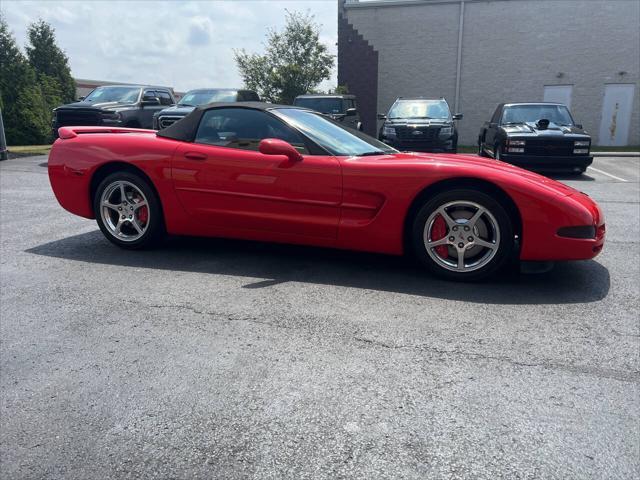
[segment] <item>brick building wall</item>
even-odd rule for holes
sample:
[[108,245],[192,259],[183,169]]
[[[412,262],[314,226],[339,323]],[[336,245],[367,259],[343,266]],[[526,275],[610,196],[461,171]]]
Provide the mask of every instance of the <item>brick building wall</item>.
[[[583,123],[598,144],[605,84],[621,83],[635,85],[628,144],[640,145],[640,92],[638,86],[640,75],[640,3],[636,0],[465,0],[348,1],[338,0],[339,23],[338,60],[339,83],[363,82],[372,76],[373,63],[366,55],[357,64],[363,45],[376,52],[377,72],[375,103],[378,112],[385,112],[398,96],[444,96],[454,109],[460,14],[464,2],[464,17],[461,56],[459,111],[465,115],[459,126],[461,144],[475,145],[480,126],[488,119],[499,102],[542,101],[545,85],[573,85],[571,109],[577,122]],[[355,93],[362,105],[375,102],[361,95],[373,95],[373,89],[362,86]],[[349,25],[349,34],[362,39],[350,43],[340,36],[340,24]],[[370,132],[378,128],[365,125]]]
[[376,136],[376,123],[378,88],[378,53],[348,22],[343,14],[339,12],[338,19],[338,84],[347,87],[350,93],[357,95],[358,107],[363,125],[363,130],[370,135]]

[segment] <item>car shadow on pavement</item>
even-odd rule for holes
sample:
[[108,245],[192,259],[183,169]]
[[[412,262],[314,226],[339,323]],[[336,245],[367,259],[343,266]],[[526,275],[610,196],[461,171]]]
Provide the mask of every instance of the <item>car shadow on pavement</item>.
[[524,275],[514,271],[509,271],[491,280],[480,283],[460,283],[444,281],[429,275],[410,258],[319,248],[222,239],[173,238],[160,247],[151,250],[135,251],[122,250],[110,243],[97,230],[46,243],[27,250],[28,253],[88,263],[246,277],[251,278],[243,288],[265,288],[285,282],[296,282],[322,284],[490,304],[557,304],[594,302],[606,297],[610,286],[609,271],[596,261],[583,261],[557,264],[548,274]]

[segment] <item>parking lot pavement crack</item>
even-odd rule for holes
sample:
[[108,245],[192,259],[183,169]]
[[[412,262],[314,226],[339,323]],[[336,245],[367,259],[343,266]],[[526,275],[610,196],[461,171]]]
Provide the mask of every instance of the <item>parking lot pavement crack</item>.
[[[374,347],[392,350],[417,350],[443,356],[457,356],[466,358],[470,360],[486,360],[507,363],[515,367],[532,368],[541,368],[591,376],[598,378],[616,380],[624,382],[640,383],[640,371],[627,371],[561,364],[550,362],[526,362],[515,360],[506,356],[496,356],[456,349],[450,350],[442,349],[425,344],[395,344],[364,337],[355,337],[352,339],[359,343]],[[206,316],[217,322],[244,322],[281,329],[292,330],[298,330],[297,328],[287,325],[261,321],[255,317],[202,310],[187,304],[178,304],[174,305],[164,304],[148,304],[147,308],[187,310],[197,315]]]
[[[275,323],[261,321],[252,316],[248,316],[231,314],[226,314],[219,312],[206,311],[198,309],[190,305],[182,304],[173,305],[161,304],[150,304],[145,307],[160,309],[180,309],[187,310],[197,315],[209,316],[213,321],[226,322],[240,321],[260,325],[283,329],[293,329],[292,327]],[[127,302],[130,303],[138,303],[136,302]]]
[[356,341],[377,347],[395,350],[410,349],[430,352],[439,355],[461,356],[473,360],[487,360],[507,363],[516,367],[541,368],[594,376],[598,378],[618,380],[623,382],[640,383],[640,371],[624,371],[609,369],[605,369],[583,366],[577,366],[560,364],[549,362],[524,362],[515,360],[506,356],[495,356],[474,352],[468,352],[461,350],[451,350],[441,349],[423,344],[391,344],[372,339],[360,337],[355,337]]

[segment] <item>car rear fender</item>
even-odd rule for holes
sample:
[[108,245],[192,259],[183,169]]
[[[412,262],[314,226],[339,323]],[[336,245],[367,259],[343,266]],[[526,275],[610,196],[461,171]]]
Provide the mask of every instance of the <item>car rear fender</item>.
[[[107,174],[121,168],[140,172],[151,184],[158,194],[165,214],[165,218],[183,218],[184,214],[175,199],[171,175],[171,162],[173,154],[180,142],[174,140],[156,137],[155,131],[123,128],[97,127],[62,127],[60,131],[60,137],[54,144],[51,150],[48,164],[49,176],[54,193],[61,206],[72,213],[87,218],[94,218],[92,196],[97,184]],[[170,222],[167,222],[167,230],[172,231]],[[180,212],[173,212],[178,207]]]

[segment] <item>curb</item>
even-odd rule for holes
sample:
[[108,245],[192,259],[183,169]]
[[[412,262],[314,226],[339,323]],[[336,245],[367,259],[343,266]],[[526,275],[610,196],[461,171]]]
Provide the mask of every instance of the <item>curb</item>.
[[592,150],[591,155],[595,157],[640,157],[640,152],[601,152],[593,151]]

